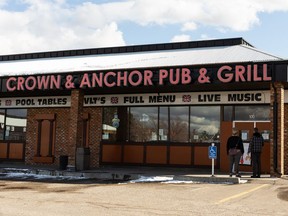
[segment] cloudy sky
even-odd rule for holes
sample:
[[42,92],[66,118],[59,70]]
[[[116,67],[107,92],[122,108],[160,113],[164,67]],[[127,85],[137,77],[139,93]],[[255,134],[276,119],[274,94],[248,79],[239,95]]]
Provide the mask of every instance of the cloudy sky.
[[0,0],[0,55],[44,51],[103,47],[158,43],[166,43],[176,41],[182,41],[242,37],[257,48],[261,50],[280,57],[288,58],[288,0],[282,0],[110,0]]

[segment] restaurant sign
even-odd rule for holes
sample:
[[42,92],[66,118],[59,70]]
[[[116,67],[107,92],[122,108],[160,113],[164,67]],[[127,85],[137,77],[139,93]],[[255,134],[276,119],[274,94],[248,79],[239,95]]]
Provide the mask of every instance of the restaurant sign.
[[84,106],[133,106],[156,105],[190,105],[225,104],[266,104],[270,103],[270,95],[269,91],[262,91],[244,92],[240,91],[238,92],[204,92],[198,93],[194,92],[186,93],[168,93],[150,94],[146,94],[138,95],[140,94],[118,95],[106,95],[84,96]]
[[[225,104],[270,104],[270,91],[257,91],[249,92],[237,91],[235,92],[187,92],[181,93],[137,94],[129,94],[125,95],[121,94],[117,95],[88,95],[84,96],[84,107],[97,106],[140,106],[163,105],[202,105]],[[26,108],[55,107],[71,107],[71,96],[54,96],[52,97],[32,97],[10,98],[0,98],[0,108]],[[288,101],[285,100],[286,104]]]
[[29,97],[9,98],[0,98],[0,108],[31,108],[36,107],[34,108],[41,107],[70,107],[71,105],[71,97],[69,96],[54,96],[52,97]]
[[74,89],[78,88],[82,89],[93,88],[101,88],[106,87],[110,88],[115,87],[124,87],[129,86],[133,87],[142,86],[179,85],[208,84],[218,82],[222,83],[241,82],[258,82],[271,81],[272,79],[271,71],[268,71],[267,64],[252,64],[248,65],[236,65],[234,66],[224,65],[214,69],[202,67],[198,68],[189,67],[169,68],[161,68],[156,70],[146,69],[139,69],[128,71],[120,70],[118,71],[92,72],[55,75],[44,75],[22,76],[13,76],[6,79],[6,87],[7,91],[30,91],[37,90]]

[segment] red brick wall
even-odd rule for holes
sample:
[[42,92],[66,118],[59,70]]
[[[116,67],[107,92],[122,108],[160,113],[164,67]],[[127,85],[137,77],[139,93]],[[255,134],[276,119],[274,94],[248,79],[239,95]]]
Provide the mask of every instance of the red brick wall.
[[84,94],[83,96],[83,91],[78,89],[76,89],[71,91],[71,104],[70,111],[67,115],[69,114],[70,119],[69,122],[69,129],[68,127],[69,132],[69,136],[67,137],[69,141],[68,144],[68,154],[69,158],[68,160],[68,164],[74,166],[75,164],[75,151],[76,147],[82,147],[83,145],[83,115],[83,100]]
[[284,174],[287,175],[288,175],[288,104],[285,104],[284,109],[285,120],[284,121]]
[[88,113],[89,114],[88,129],[89,134],[88,137],[88,143],[90,150],[90,166],[93,167],[99,167],[100,155],[100,142],[102,138],[102,108],[100,107],[91,107],[87,108],[84,108],[84,113]]
[[59,155],[68,155],[68,148],[67,150],[68,142],[69,120],[69,115],[66,114],[69,113],[69,108],[47,108],[43,109],[28,109],[27,116],[26,142],[25,161],[28,164],[36,164],[33,162],[33,158],[36,154],[37,138],[37,129],[38,125],[35,119],[36,114],[56,114],[56,125],[55,148],[54,153],[55,159],[54,164],[59,164]]
[[[37,129],[38,125],[36,120],[34,120],[37,114],[56,114],[56,131],[54,151],[53,153],[55,158],[53,165],[58,166],[59,164],[59,156],[62,155],[75,155],[76,145],[72,148],[70,147],[69,130],[71,131],[70,118],[70,108],[47,108],[43,109],[28,109],[27,118],[27,127],[26,131],[27,135],[26,144],[25,162],[32,165],[34,164],[33,159],[36,153],[37,139]],[[93,168],[99,167],[100,153],[100,143],[102,135],[102,107],[92,107],[90,108],[84,108],[84,112],[89,114],[89,118],[88,125],[89,129],[88,145],[90,149],[90,167]],[[74,166],[74,164],[70,164],[70,159],[69,164]]]
[[[271,158],[270,156],[271,164],[271,174],[287,174],[288,172],[288,160],[287,151],[288,143],[287,145],[288,139],[287,129],[288,123],[288,119],[287,112],[288,110],[287,105],[284,104],[284,88],[282,83],[275,83],[275,85],[277,96],[277,134],[274,134],[274,132],[272,128],[271,135]],[[275,172],[273,167],[274,161],[274,142],[273,142],[276,136],[277,136],[277,171]],[[274,96],[274,89],[271,83],[271,120],[273,127],[274,125],[273,108]]]
[[285,144],[284,135],[284,129],[285,131],[284,124],[284,89],[283,84],[279,83],[275,85],[278,87],[277,88],[278,112],[278,126],[277,124],[278,132],[277,136],[278,138],[278,170],[281,174],[285,174],[284,171],[285,166],[284,165],[284,142]]

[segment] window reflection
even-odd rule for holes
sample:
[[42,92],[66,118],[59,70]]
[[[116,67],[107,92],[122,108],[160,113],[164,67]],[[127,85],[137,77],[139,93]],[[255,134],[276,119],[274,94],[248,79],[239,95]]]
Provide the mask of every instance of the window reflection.
[[158,108],[156,107],[131,107],[130,110],[130,140],[133,141],[138,142],[157,141],[158,139],[157,133],[158,129]]
[[224,121],[233,121],[234,118],[233,115],[234,112],[233,111],[234,106],[224,106],[223,111],[224,109],[224,113],[223,117]]
[[[3,124],[1,119],[1,132],[2,140],[4,136],[6,140],[26,140],[26,135],[27,115],[27,109],[7,109],[5,119]],[[2,129],[2,125],[4,126]]]
[[235,120],[250,120],[254,121],[255,120],[269,120],[270,107],[268,105],[264,105],[262,106],[235,106]]
[[117,128],[113,127],[112,122],[113,119],[115,114],[117,114],[117,107],[104,107],[103,110],[103,115],[102,132],[102,138],[103,140],[116,141]]
[[5,111],[4,109],[0,109],[0,125],[1,123],[0,132],[0,140],[3,140],[4,138],[4,130],[5,126],[4,128],[5,124]]
[[185,107],[170,107],[170,141],[175,142],[188,142],[189,138],[188,134],[189,116],[189,107],[187,106]]
[[219,141],[220,137],[220,107],[218,106],[211,106],[207,107],[203,106],[199,106],[195,107],[195,106],[190,108],[190,138],[192,142],[208,142]]
[[246,106],[241,105],[237,106],[224,106],[224,121],[234,121],[232,120],[241,121],[257,121],[255,120],[269,121],[270,119],[269,115],[270,113],[270,106],[268,105],[262,105],[252,106],[254,105]]
[[169,140],[168,135],[169,128],[169,124],[168,119],[169,121],[168,114],[168,107],[160,107],[159,112],[159,140],[161,141],[165,141]]
[[[210,142],[219,141],[220,121],[220,106],[211,106],[207,107],[203,106],[164,106],[158,107],[134,107],[118,108],[118,113],[120,109],[126,109],[121,113],[126,113],[127,118],[120,117],[120,127],[117,129],[113,128],[111,121],[115,112],[117,112],[117,108],[108,107],[104,108],[103,129],[103,140],[115,141],[119,141],[119,137],[120,133],[124,136],[121,140],[137,142],[165,141],[172,142]],[[119,129],[125,125],[125,128]]]

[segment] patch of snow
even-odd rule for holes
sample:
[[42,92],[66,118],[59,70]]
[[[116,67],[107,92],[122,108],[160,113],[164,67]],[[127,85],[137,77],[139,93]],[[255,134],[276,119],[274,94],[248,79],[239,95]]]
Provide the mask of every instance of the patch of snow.
[[236,46],[209,47],[201,48],[152,51],[148,52],[117,53],[98,55],[64,57],[46,58],[8,61],[2,61],[0,64],[0,77],[5,76],[12,76],[27,75],[59,73],[92,71],[109,70],[113,70],[143,68],[165,67],[169,66],[171,67],[181,65],[191,65],[223,63],[263,61],[276,61],[282,59],[262,52],[245,45],[234,45]]
[[25,179],[29,178],[38,179],[58,179],[73,180],[73,179],[77,180],[82,179],[86,179],[85,177],[69,176],[55,176],[49,175],[33,174],[21,173],[17,173],[9,172],[11,173],[6,173],[6,175],[4,176],[0,176],[3,178],[14,178]]
[[165,176],[166,177],[157,176],[153,176],[149,177],[145,176],[142,176],[138,179],[129,181],[132,183],[147,182],[160,182],[169,181],[173,180],[173,177],[169,177]]
[[25,172],[29,171],[29,169],[25,169],[13,168],[6,168],[3,170],[12,171],[19,171],[17,172],[21,171],[19,172]]
[[192,181],[174,180],[173,177],[163,176],[148,176],[150,177],[145,176],[141,176],[140,178],[135,180],[131,180],[130,183],[136,183],[153,182],[159,182],[167,184],[180,184],[185,183],[189,184],[196,183]]

